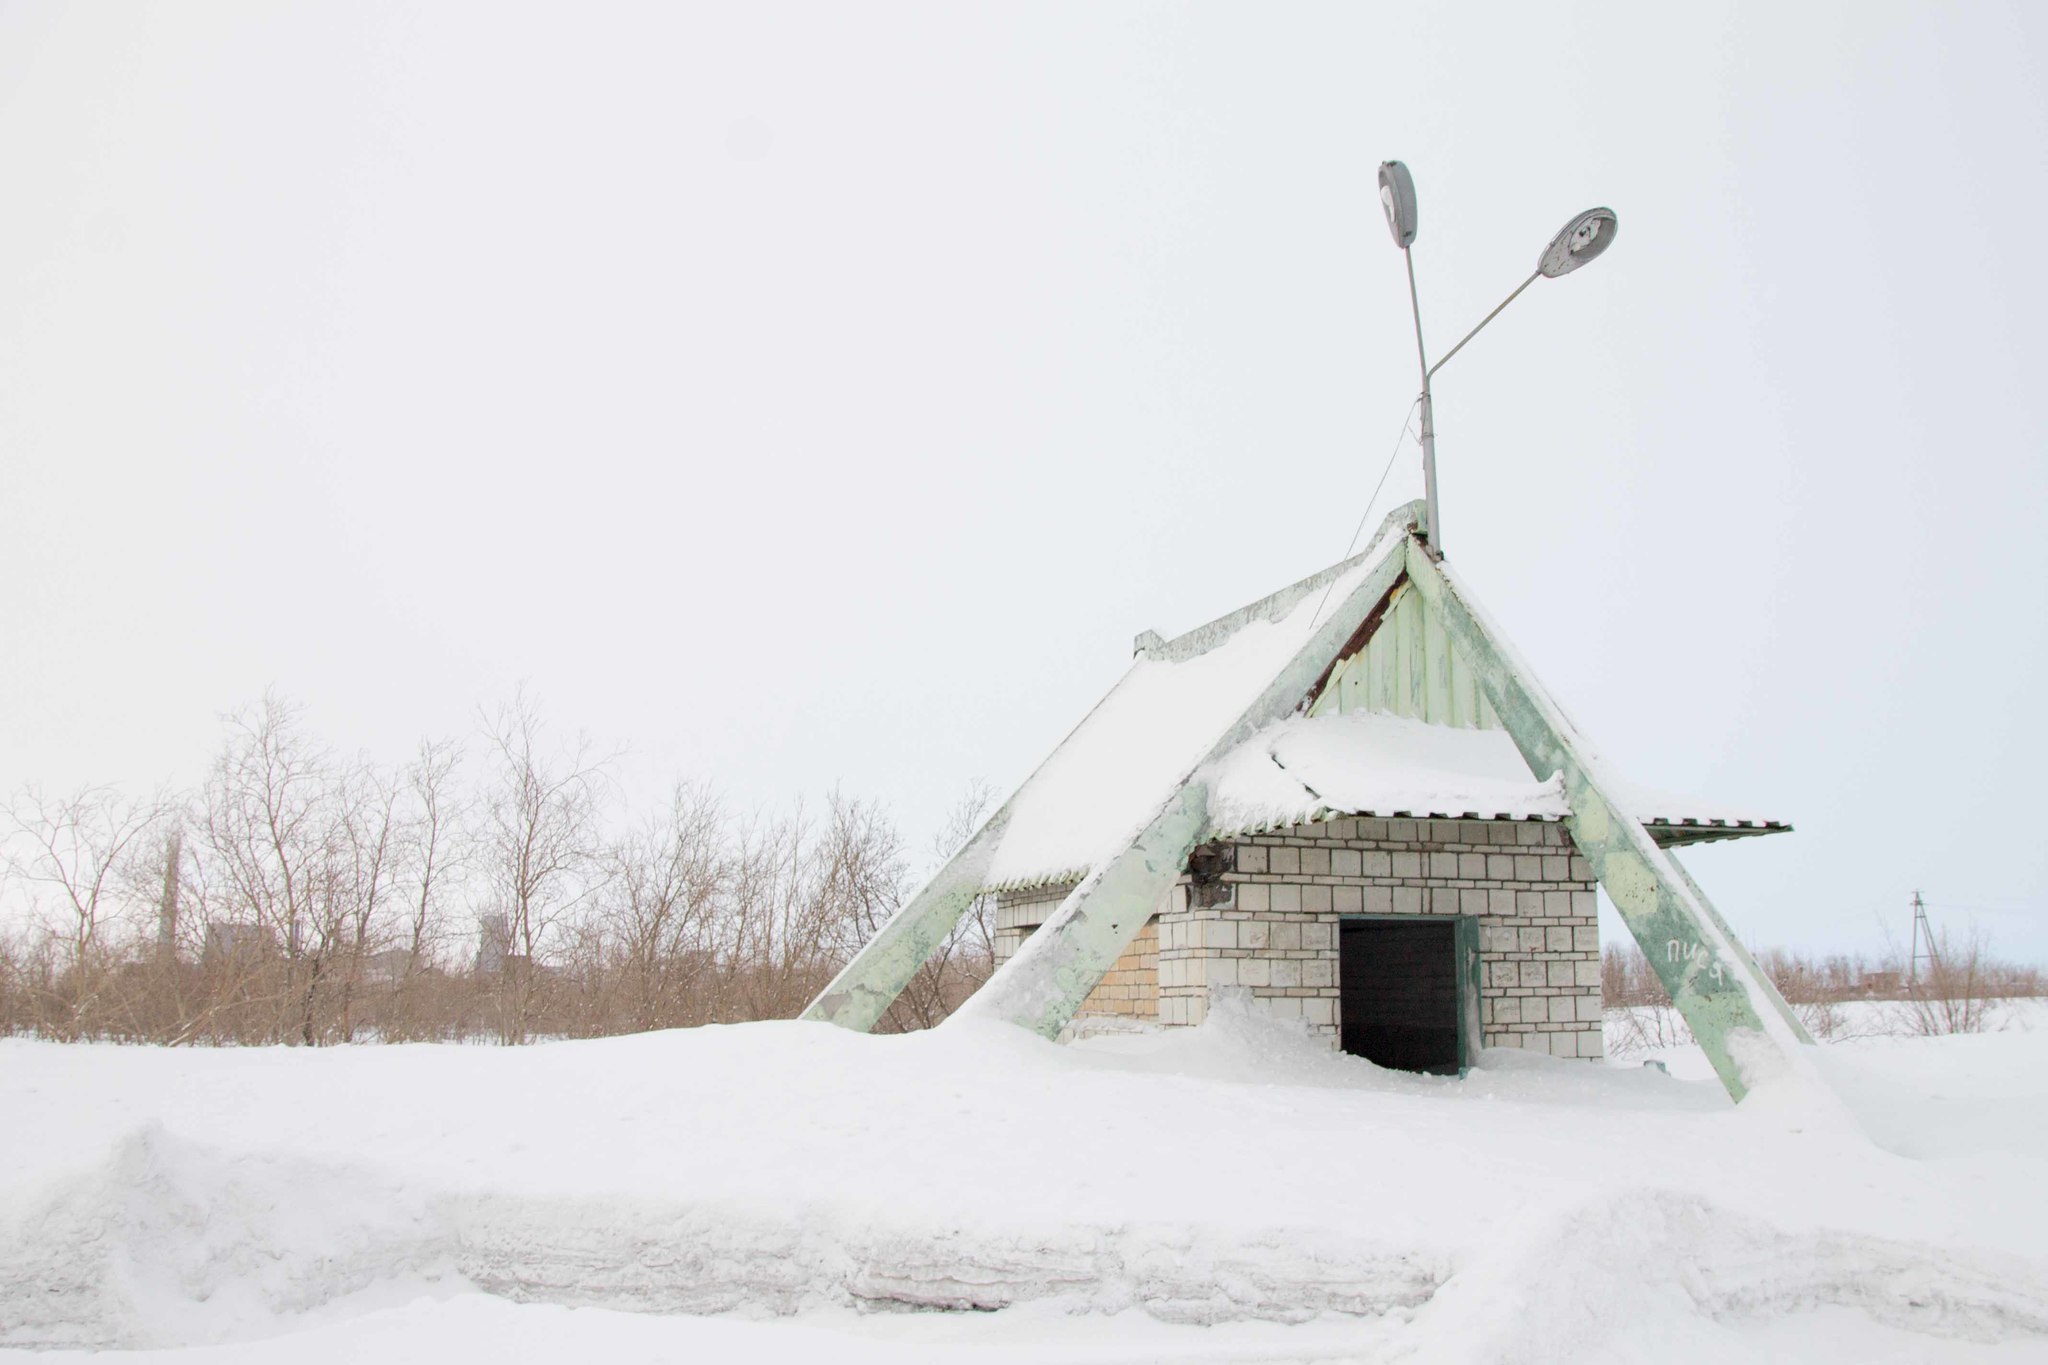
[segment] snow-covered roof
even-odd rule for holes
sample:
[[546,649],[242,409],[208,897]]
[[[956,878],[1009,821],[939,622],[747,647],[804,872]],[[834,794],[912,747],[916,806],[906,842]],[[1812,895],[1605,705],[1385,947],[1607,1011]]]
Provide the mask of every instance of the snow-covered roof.
[[[1557,820],[1570,814],[1559,777],[1537,780],[1505,730],[1460,729],[1382,713],[1354,713],[1295,717],[1270,725],[1208,768],[1213,837],[1227,837],[1344,816]],[[1629,784],[1626,795],[1641,818],[1661,836],[1663,826],[1698,828],[1707,839],[1787,828],[1757,814]]]
[[1148,650],[1011,799],[1006,827],[983,880],[992,888],[1077,879],[1123,846],[1208,754],[1209,750],[1307,643],[1332,603],[1340,603],[1382,560],[1403,554],[1408,523],[1391,517],[1364,553],[1230,615]]
[[[1365,553],[1173,640],[1147,646],[1116,685],[1010,799],[1000,839],[981,881],[993,889],[1076,881],[1123,848],[1199,767],[1209,788],[1211,839],[1350,814],[1561,820],[1569,811],[1559,782],[1537,780],[1504,730],[1457,728],[1373,712],[1295,716],[1267,726],[1220,756],[1213,752],[1224,735],[1366,578],[1404,550],[1411,516],[1390,516]],[[1662,843],[1679,843],[1787,828],[1779,823],[1693,801],[1643,792],[1635,809]],[[1360,619],[1359,631],[1369,635],[1373,621]]]
[[1560,819],[1569,813],[1560,779],[1538,780],[1532,775],[1510,737],[1502,730],[1457,729],[1392,715],[1358,712],[1314,717],[1296,716],[1270,726],[1228,753],[1208,770],[1214,835],[1240,834],[1309,822],[1337,815],[1472,817],[1490,819]]

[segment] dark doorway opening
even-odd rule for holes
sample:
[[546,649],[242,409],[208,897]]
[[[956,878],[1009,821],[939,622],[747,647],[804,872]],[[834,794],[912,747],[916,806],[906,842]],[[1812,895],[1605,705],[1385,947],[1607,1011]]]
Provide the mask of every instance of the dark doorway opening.
[[1455,922],[1451,920],[1342,920],[1340,929],[1341,1049],[1387,1068],[1455,1075],[1460,1070],[1459,991]]

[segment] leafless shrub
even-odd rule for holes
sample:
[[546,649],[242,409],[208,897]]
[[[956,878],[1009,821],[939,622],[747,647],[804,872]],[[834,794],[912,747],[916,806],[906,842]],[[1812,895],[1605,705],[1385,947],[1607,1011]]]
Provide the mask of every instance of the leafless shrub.
[[1669,1005],[1669,998],[1649,961],[1633,943],[1624,945],[1611,943],[1605,946],[1602,955],[1602,992],[1604,1005],[1609,1008],[1655,1006]]
[[273,1018],[263,1022],[260,1007],[247,1010],[241,1026],[267,1040],[291,1037],[307,1045],[350,1036],[353,981],[361,958],[372,949],[379,903],[388,891],[390,836],[395,796],[390,782],[366,766],[341,764],[303,732],[297,709],[273,695],[229,720],[230,736],[202,796],[201,827],[206,856],[217,890],[239,918],[210,923],[201,955],[205,969],[249,986],[238,993],[246,1005],[269,1004]]
[[1842,1000],[1825,998],[1790,1005],[1794,1014],[1811,1038],[1823,1043],[1844,1042],[1860,1038],[1889,1036],[1896,1031],[1882,1014],[1859,1008],[1854,999]]
[[640,1031],[703,1023],[710,1017],[704,985],[713,974],[716,922],[731,875],[726,844],[727,818],[720,802],[707,786],[679,783],[672,789],[668,810],[607,850],[606,888],[579,947],[578,959],[586,974],[610,983],[590,1013],[604,1032]]
[[734,873],[721,922],[719,1003],[721,1019],[789,1017],[800,1011],[892,910],[901,889],[900,839],[878,807],[834,793],[828,800],[823,826],[800,804],[789,817],[755,817],[743,823],[734,837]]
[[[678,783],[663,810],[615,833],[611,756],[551,729],[525,693],[482,715],[480,757],[469,762],[452,742],[431,742],[397,769],[336,754],[310,733],[298,708],[273,694],[226,718],[222,746],[204,782],[190,795],[135,801],[103,788],[54,799],[29,789],[13,800],[0,824],[0,902],[34,914],[0,918],[0,1033],[176,1044],[292,1044],[490,1038],[509,1043],[796,1015],[898,908],[913,878],[903,837],[881,805],[835,791],[819,804],[735,814],[705,785]],[[897,1031],[938,1023],[985,979],[992,965],[990,906],[976,903],[881,1024]],[[989,800],[978,788],[954,812],[931,855],[941,858],[971,834]]]
[[1909,972],[1907,998],[1895,1009],[1908,1032],[1924,1037],[1984,1031],[1996,1013],[1997,1003],[1993,991],[2004,974],[1992,963],[1986,938],[1977,930],[1958,940],[1944,928],[1929,947],[1927,967]]
[[402,776],[408,798],[399,831],[395,878],[403,904],[396,944],[396,972],[380,1021],[380,1037],[397,1042],[449,1036],[453,1022],[448,1016],[446,977],[438,961],[450,938],[446,903],[472,852],[467,834],[470,805],[455,791],[454,780],[461,761],[460,749],[445,740],[424,742]]
[[[1858,955],[1809,956],[1776,949],[1759,952],[1756,959],[1812,1037],[1820,1041],[1843,1041],[1862,1036],[1912,1035],[1927,1036],[1981,1031],[1994,1024],[2001,1000],[2044,994],[2039,969],[1997,961],[1983,936],[1973,933],[1954,942],[1945,932],[1917,969],[1895,948],[1875,962]],[[1608,1012],[1610,1052],[1618,1053],[1691,1041],[1647,959],[1631,944],[1609,944],[1602,955],[1603,999]]]
[[32,992],[32,951],[23,932],[0,932],[0,1032],[9,1035],[32,1035],[38,1033],[39,1013]]
[[122,917],[133,915],[133,877],[127,867],[166,814],[161,798],[131,799],[105,786],[54,796],[32,787],[18,795],[6,811],[10,851],[7,864],[13,881],[26,889],[31,917],[41,941],[31,991],[38,1028],[63,1040],[101,1036],[105,1021],[119,1012],[116,995]]
[[1687,1045],[1694,1041],[1690,1030],[1676,1010],[1668,1005],[1644,1004],[1627,1004],[1606,1009],[1603,1030],[1608,1055],[1620,1057],[1644,1051],[1651,1051]]

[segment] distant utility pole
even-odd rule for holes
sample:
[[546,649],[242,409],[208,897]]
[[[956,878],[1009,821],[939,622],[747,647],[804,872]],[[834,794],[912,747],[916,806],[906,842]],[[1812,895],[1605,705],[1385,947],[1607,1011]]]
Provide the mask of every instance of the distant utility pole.
[[1910,991],[1916,989],[1920,974],[1919,965],[1924,955],[1931,975],[1939,972],[1940,967],[1937,950],[1921,892],[1916,889],[1912,902],[1913,912],[1912,939],[1908,986]]

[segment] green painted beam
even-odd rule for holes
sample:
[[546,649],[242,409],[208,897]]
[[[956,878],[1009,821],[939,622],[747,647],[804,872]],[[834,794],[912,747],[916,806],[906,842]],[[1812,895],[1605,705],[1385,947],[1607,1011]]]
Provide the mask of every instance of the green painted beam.
[[894,914],[799,1017],[828,1022],[862,1032],[870,1031],[935,950],[943,944],[985,885],[985,877],[1011,813],[1007,803],[948,861],[924,888]]
[[1426,548],[1411,537],[1407,549],[1408,576],[1473,668],[1480,687],[1536,776],[1562,775],[1572,835],[1730,1094],[1738,1102],[1761,1082],[1790,1074],[1818,1081],[1805,1045],[1811,1042],[1776,991],[1686,874],[1615,794],[1596,757],[1543,688]]
[[1664,856],[1700,907],[1711,919],[1731,946],[1734,953],[1746,969],[1766,984],[1768,1000],[1802,1044],[1813,1045],[1814,1040],[1745,946],[1712,904],[1703,890],[1669,847],[1663,847]]
[[1184,783],[1130,845],[1081,882],[993,978],[963,1004],[957,1017],[999,1019],[1055,1039],[1165,899],[1208,826],[1207,786],[1197,780]]
[[957,1017],[1001,1019],[1055,1038],[1163,901],[1208,827],[1208,793],[1202,770],[1264,726],[1295,713],[1367,615],[1388,593],[1403,571],[1404,554],[1387,554],[1337,605],[1325,622],[1199,761],[1131,842],[1084,879],[989,982],[963,1005]]

